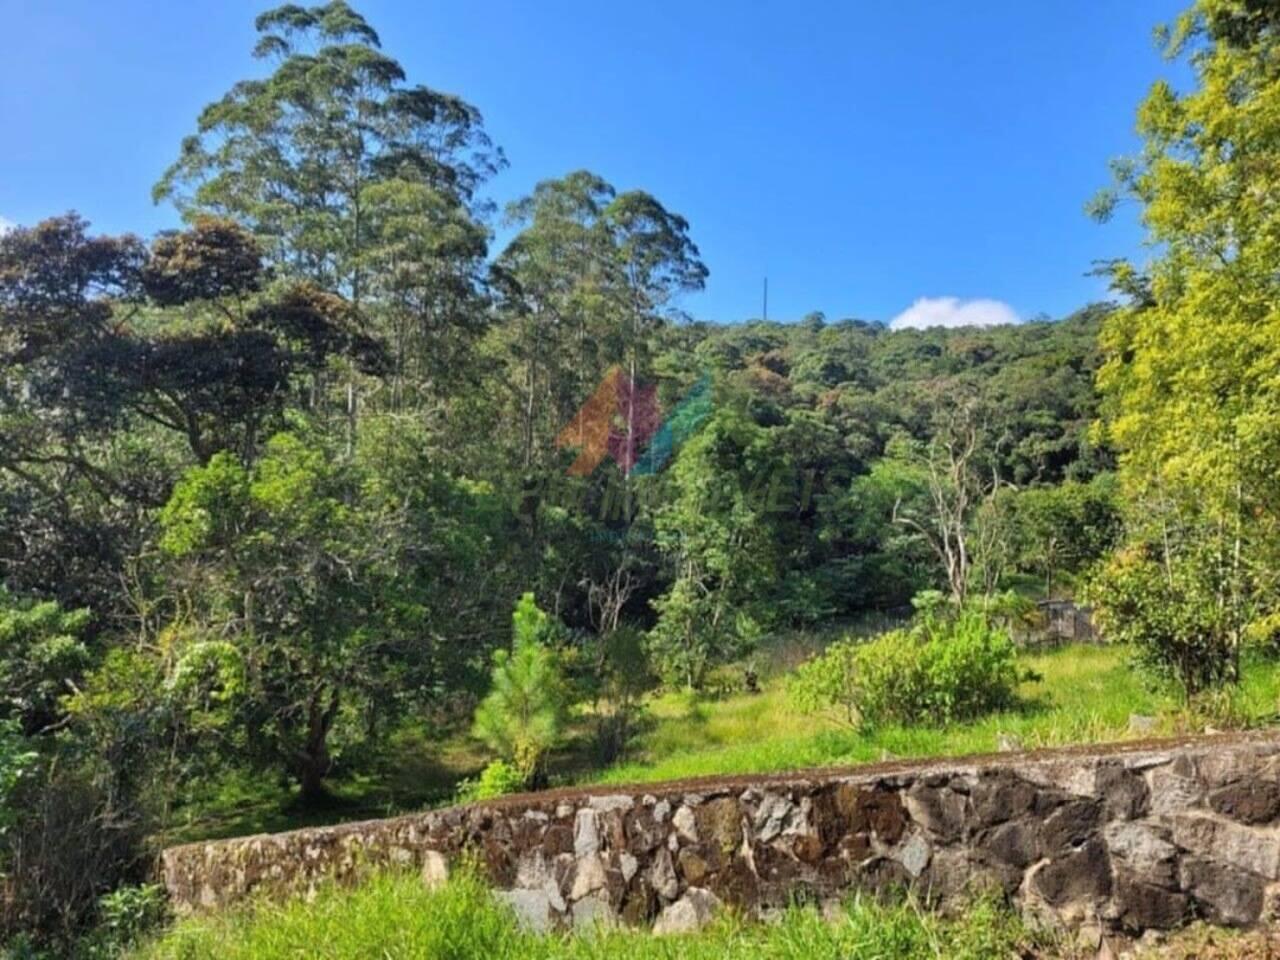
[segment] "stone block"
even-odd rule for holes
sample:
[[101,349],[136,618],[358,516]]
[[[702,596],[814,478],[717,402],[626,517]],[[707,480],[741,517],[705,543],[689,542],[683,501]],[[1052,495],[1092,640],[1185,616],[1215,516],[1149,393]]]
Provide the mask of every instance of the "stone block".
[[574,903],[571,912],[572,925],[576,929],[610,928],[618,926],[619,916],[614,912],[608,899],[599,895],[591,895]]
[[987,826],[1010,821],[1025,816],[1033,811],[1042,788],[1011,770],[983,770],[972,796],[974,821],[976,826]]
[[1189,896],[1162,887],[1145,883],[1129,875],[1126,871],[1117,870],[1112,896],[1114,917],[1126,931],[1137,934],[1150,929],[1163,930],[1173,929],[1182,925],[1190,917],[1192,903]]
[[1037,824],[1028,820],[1019,820],[996,825],[979,837],[977,847],[985,859],[1021,869],[1040,859],[1042,847]]
[[668,935],[694,932],[709,923],[721,905],[719,898],[709,891],[701,888],[691,888],[677,901],[664,909],[654,924],[653,931],[654,935]]
[[1081,847],[1042,862],[1035,867],[1028,878],[1036,892],[1050,905],[1057,907],[1093,902],[1110,896],[1112,883],[1110,863],[1106,847],[1100,839],[1094,838]]
[[1194,765],[1178,763],[1176,759],[1171,763],[1151,769],[1146,774],[1150,795],[1150,813],[1157,815],[1183,812],[1200,806],[1204,801],[1205,789],[1194,769]]
[[1271,823],[1280,817],[1280,783],[1270,780],[1248,778],[1221,787],[1208,794],[1208,804],[1215,812],[1247,825]]
[[729,854],[740,846],[742,839],[742,813],[736,799],[727,797],[710,801],[698,807],[694,816],[696,827],[696,840],[708,847],[718,850],[724,854]]
[[673,815],[672,822],[680,838],[691,843],[696,843],[699,839],[696,820],[692,809],[687,806],[680,806]]
[[439,852],[432,850],[426,850],[423,855],[421,874],[421,878],[424,885],[428,890],[436,890],[442,888],[447,882],[449,875],[449,869],[447,859]]
[[1109,824],[1104,831],[1104,836],[1113,861],[1124,868],[1128,876],[1141,883],[1174,889],[1178,883],[1178,850],[1169,840],[1165,831],[1149,823],[1119,822]]
[[1169,817],[1172,827],[1172,840],[1177,846],[1200,856],[1229,864],[1271,880],[1280,879],[1280,834],[1270,830],[1249,827],[1208,814],[1186,813]]
[[495,896],[512,909],[520,926],[532,932],[543,933],[550,931],[555,924],[550,899],[546,891],[521,888],[496,891]]
[[576,901],[596,892],[603,890],[607,887],[607,878],[604,862],[599,854],[592,854],[578,859],[573,872],[573,879],[570,887],[569,900]]
[[926,830],[940,842],[946,844],[958,841],[965,831],[970,814],[969,797],[946,786],[933,787],[922,783],[916,783],[905,792],[903,799],[910,818]]
[[1052,812],[1044,821],[1040,831],[1041,842],[1044,850],[1050,855],[1082,844],[1096,833],[1100,824],[1103,810],[1101,802],[1091,799],[1073,799],[1064,803]]
[[1222,862],[1196,857],[1187,857],[1181,863],[1181,879],[1183,887],[1193,896],[1207,919],[1218,924],[1241,927],[1251,925],[1259,918],[1264,903],[1264,883],[1258,876]]
[[1096,796],[1102,801],[1108,819],[1135,819],[1146,815],[1150,800],[1150,790],[1146,781],[1140,773],[1117,761],[1105,761],[1098,766],[1095,776]]
[[598,853],[600,849],[600,842],[597,813],[589,808],[582,808],[577,811],[574,823],[574,855],[580,858]]

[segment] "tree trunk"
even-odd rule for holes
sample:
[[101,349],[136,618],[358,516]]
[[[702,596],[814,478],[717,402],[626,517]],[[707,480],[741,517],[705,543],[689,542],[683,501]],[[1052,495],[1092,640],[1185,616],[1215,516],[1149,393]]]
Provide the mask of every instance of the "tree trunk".
[[330,765],[330,759],[324,746],[321,745],[317,754],[308,753],[304,756],[299,766],[298,781],[300,789],[299,798],[304,805],[317,805],[328,799],[329,795],[324,780]]
[[327,705],[323,705],[323,691],[317,690],[308,703],[308,722],[306,739],[295,756],[295,775],[300,787],[300,800],[305,804],[314,804],[329,798],[325,780],[332,768],[332,759],[327,748],[327,738],[338,710],[339,698],[336,691],[330,694]]

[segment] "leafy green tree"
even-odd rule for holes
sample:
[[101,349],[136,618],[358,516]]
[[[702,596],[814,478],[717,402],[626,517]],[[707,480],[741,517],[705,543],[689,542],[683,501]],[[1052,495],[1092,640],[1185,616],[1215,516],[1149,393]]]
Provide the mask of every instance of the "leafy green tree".
[[872,608],[887,608],[905,605],[917,591],[937,581],[936,561],[928,546],[903,525],[891,522],[896,505],[924,494],[919,472],[901,459],[891,455],[875,461],[864,475],[829,474],[814,496],[817,506],[815,537],[830,553],[819,575],[830,584],[829,590],[849,612]]
[[268,76],[241,81],[199,115],[196,133],[184,140],[178,158],[154,188],[155,200],[172,200],[188,220],[209,213],[246,226],[261,243],[275,274],[302,281],[350,303],[350,318],[363,335],[376,336],[386,350],[388,363],[372,372],[350,362],[314,372],[308,407],[347,434],[350,449],[365,411],[436,409],[474,376],[470,353],[487,320],[482,286],[487,254],[489,205],[478,196],[478,188],[506,162],[485,133],[480,113],[464,99],[407,81],[402,65],[382,51],[379,35],[362,16],[342,0],[307,7],[287,3],[258,16],[255,57],[272,65]]
[[117,305],[136,296],[147,248],[135,237],[91,237],[83,220],[71,215],[0,234],[0,513],[0,553],[5,581],[25,592],[38,592],[77,605],[93,601],[103,613],[112,609],[124,556],[139,545],[137,533],[145,524],[137,506],[154,491],[154,476],[128,443],[113,443],[113,434],[124,422],[129,390],[119,385],[104,357],[118,357]]
[[[531,195],[508,206],[507,223],[521,229],[494,263],[493,280],[510,329],[512,358],[519,368],[519,421],[522,425],[521,450],[526,466],[550,451],[550,441],[609,367],[622,365],[631,384],[644,372],[651,333],[659,324],[679,314],[674,303],[681,294],[702,288],[708,273],[689,234],[688,222],[639,189],[618,193],[612,185],[590,171],[575,171],[560,179],[539,182]],[[620,412],[630,427],[630,410]]]
[[490,691],[476,709],[472,730],[473,734],[515,767],[527,785],[539,783],[545,774],[545,759],[548,751],[555,747],[562,735],[565,716],[564,687],[556,655],[550,644],[554,628],[547,615],[538,608],[532,594],[527,592],[519,599],[513,614],[513,642],[510,650],[500,649],[494,652]]
[[60,701],[75,691],[75,683],[81,679],[94,659],[85,637],[90,618],[89,610],[65,611],[54,601],[19,600],[0,586],[0,720],[16,722],[24,734],[32,735],[60,723],[66,717]]
[[[404,698],[383,696],[387,679],[411,697],[432,665],[411,626],[398,618],[403,611],[395,579],[398,530],[378,503],[362,498],[359,472],[321,445],[284,433],[268,441],[265,455],[248,470],[223,452],[183,476],[161,515],[161,547],[172,563],[168,579],[183,599],[177,609],[204,629],[226,635],[240,659],[245,685],[238,722],[244,725],[246,746],[261,762],[289,772],[308,801],[320,798],[334,761],[331,737],[339,723],[349,739],[370,728],[355,721],[387,716],[404,706]],[[178,652],[191,658],[202,648]]]
[[651,653],[668,682],[681,682],[693,690],[700,687],[710,666],[727,662],[749,650],[772,619],[770,594],[779,570],[779,541],[772,521],[790,508],[792,473],[784,456],[771,442],[768,432],[729,404],[719,408],[682,449],[670,471],[671,495],[657,506],[654,521],[657,543],[672,571],[672,586],[652,604],[659,617],[650,634]]
[[185,213],[211,212],[243,222],[268,244],[270,256],[280,267],[363,304],[371,264],[386,236],[378,228],[401,232],[397,217],[435,218],[438,212],[420,207],[438,200],[441,226],[474,207],[476,188],[504,162],[486,138],[478,112],[463,100],[420,85],[407,86],[402,66],[382,52],[380,37],[363,17],[341,0],[310,7],[287,4],[259,15],[255,57],[275,64],[267,78],[242,81],[200,114],[196,133],[183,142],[180,157],[155,187],[156,200],[174,199]]
[[[35,767],[38,757],[27,738],[23,736],[17,722],[11,719],[0,720],[0,836],[17,822],[19,812],[11,803],[11,798],[15,793],[21,779]],[[0,856],[0,872],[3,872],[4,862]]]
[[224,448],[252,460],[264,427],[278,423],[289,391],[300,377],[323,369],[333,357],[344,357],[372,371],[383,363],[379,346],[361,333],[346,301],[301,282],[267,290],[261,250],[252,236],[232,223],[200,217],[189,230],[161,235],[148,250],[134,238],[90,237],[86,222],[72,214],[0,237],[0,344],[6,364],[4,392],[0,394],[0,426],[12,440],[4,465],[33,482],[31,467],[58,462],[73,467],[107,494],[147,498],[152,489],[135,490],[94,455],[94,432],[156,426],[185,442],[200,463]]
[[1009,492],[1012,496],[1011,510],[1016,528],[1017,564],[1021,569],[1038,574],[1044,579],[1046,595],[1051,595],[1060,576],[1080,573],[1114,547],[1124,532],[1114,475],[1104,473],[1086,484],[1071,480],[1056,486],[1040,486]]
[[[1280,274],[1280,213],[1269,200],[1280,188],[1273,133],[1280,106],[1280,38],[1269,5],[1227,0],[1200,0],[1163,33],[1168,55],[1185,59],[1194,82],[1184,94],[1162,81],[1155,85],[1137,112],[1143,152],[1116,164],[1116,188],[1101,195],[1094,210],[1104,217],[1119,198],[1136,201],[1156,256],[1145,266],[1111,263],[1112,281],[1129,303],[1106,320],[1101,338],[1105,361],[1100,371],[1105,437],[1120,450],[1119,475],[1134,552],[1161,571],[1157,578],[1145,565],[1132,583],[1159,590],[1158,597],[1184,596],[1191,605],[1174,607],[1185,626],[1203,625],[1214,639],[1202,653],[1224,659],[1183,674],[1191,686],[1236,675],[1235,662],[1250,620],[1273,608],[1280,546],[1279,481],[1273,466],[1280,457],[1279,386],[1273,372],[1280,364]],[[1152,634],[1167,637],[1175,660],[1185,630],[1166,625]]]
[[1240,679],[1240,644],[1227,610],[1211,590],[1212,577],[1196,567],[1196,558],[1179,552],[1171,568],[1146,548],[1132,547],[1118,551],[1098,572],[1087,590],[1103,633],[1114,642],[1131,644],[1140,663],[1157,675],[1174,679],[1189,700],[1206,689]]

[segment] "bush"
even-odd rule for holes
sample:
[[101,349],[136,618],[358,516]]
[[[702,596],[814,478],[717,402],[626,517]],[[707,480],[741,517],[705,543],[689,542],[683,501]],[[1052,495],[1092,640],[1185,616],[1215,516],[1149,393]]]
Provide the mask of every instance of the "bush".
[[803,712],[834,710],[849,722],[861,726],[928,724],[937,725],[964,720],[1013,705],[1018,681],[1015,647],[1007,632],[993,627],[979,611],[966,610],[950,621],[927,615],[911,629],[891,631],[869,641],[844,640],[832,645],[825,653],[795,671],[788,686],[792,701]]
[[[35,766],[38,756],[30,747],[30,742],[22,735],[16,720],[0,720],[0,836],[19,819],[16,806],[10,799],[16,792],[20,782]],[[0,861],[0,871],[4,863]]]
[[860,690],[857,682],[859,650],[864,644],[856,640],[846,639],[831,644],[822,654],[798,666],[787,680],[788,694],[793,704],[803,713],[832,712],[839,720],[857,727],[862,720],[859,712]]
[[643,633],[624,623],[600,639],[600,653],[594,695],[595,738],[596,758],[601,765],[610,764],[622,757],[644,713],[643,695],[651,686],[651,673]]
[[163,887],[155,883],[121,887],[101,897],[98,904],[98,924],[95,932],[100,940],[99,955],[115,955],[124,948],[134,945],[152,931],[161,927],[169,916],[168,903]]
[[524,776],[519,769],[503,760],[499,759],[493,761],[486,766],[477,778],[464,781],[459,787],[457,795],[459,803],[471,803],[517,793],[524,789],[526,781]]
[[69,948],[102,913],[102,895],[114,887],[139,880],[151,864],[143,842],[147,826],[138,810],[121,810],[108,793],[83,770],[60,769],[46,763],[33,774],[23,778],[14,797],[19,818],[0,838],[0,942],[24,937],[59,956],[68,956]]
[[1193,557],[1162,563],[1145,547],[1132,547],[1117,552],[1090,581],[1088,592],[1101,631],[1110,641],[1131,644],[1141,665],[1156,674],[1176,680],[1188,703],[1201,692],[1239,679],[1240,633],[1232,622],[1230,606],[1220,602],[1213,578]]

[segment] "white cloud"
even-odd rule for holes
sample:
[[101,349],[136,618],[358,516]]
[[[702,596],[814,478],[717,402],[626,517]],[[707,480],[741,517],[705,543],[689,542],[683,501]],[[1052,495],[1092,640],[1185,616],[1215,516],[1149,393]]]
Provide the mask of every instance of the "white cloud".
[[962,300],[956,297],[922,297],[888,323],[891,329],[943,327],[981,327],[1019,323],[1020,319],[1012,307],[1001,301],[990,299]]
[[1,236],[13,229],[16,225],[16,224],[2,216],[0,216],[0,236]]

